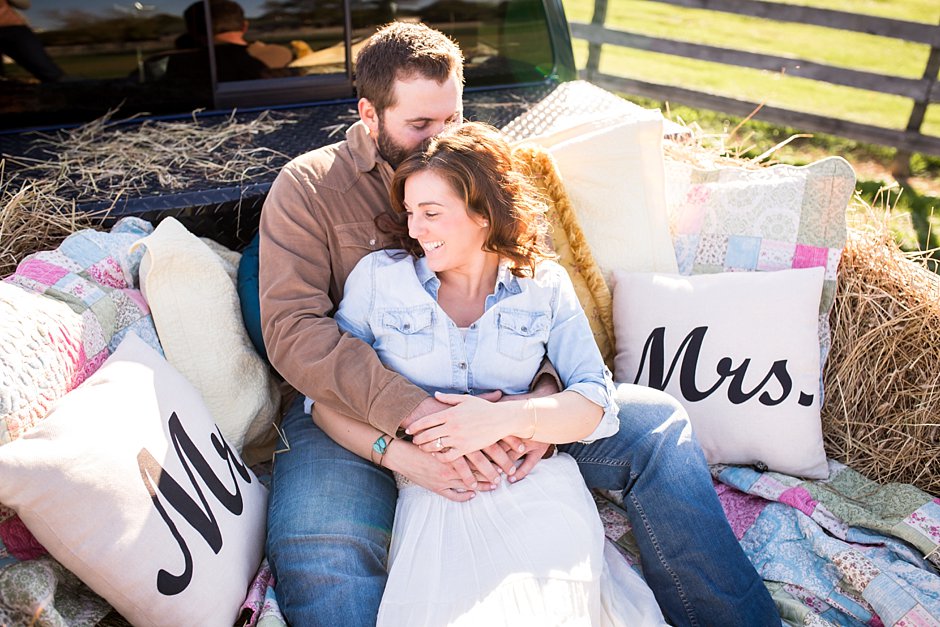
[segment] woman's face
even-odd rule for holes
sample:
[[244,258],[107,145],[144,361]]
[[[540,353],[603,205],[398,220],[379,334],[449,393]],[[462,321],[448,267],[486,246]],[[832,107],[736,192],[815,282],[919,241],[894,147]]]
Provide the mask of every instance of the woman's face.
[[446,180],[431,170],[424,170],[409,177],[404,183],[404,203],[407,211],[409,235],[421,244],[431,270],[438,272],[465,268],[475,267],[486,255],[482,248],[487,234],[484,219],[476,215],[471,215],[466,204]]

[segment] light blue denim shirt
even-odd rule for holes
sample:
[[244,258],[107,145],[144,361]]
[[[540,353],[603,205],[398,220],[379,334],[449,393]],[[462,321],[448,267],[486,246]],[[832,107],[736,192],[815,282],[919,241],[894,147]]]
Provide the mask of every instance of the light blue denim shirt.
[[534,278],[516,278],[505,263],[500,265],[494,292],[486,298],[484,314],[465,331],[466,337],[436,302],[440,281],[422,257],[417,259],[401,251],[377,251],[363,258],[349,275],[335,320],[342,330],[372,345],[382,362],[432,394],[436,391],[473,394],[499,389],[506,394],[526,393],[546,354],[567,391],[576,392],[604,409],[603,418],[584,443],[614,434],[619,429],[618,408],[613,399],[613,380],[601,357],[588,322],[565,270],[555,262],[540,262]]

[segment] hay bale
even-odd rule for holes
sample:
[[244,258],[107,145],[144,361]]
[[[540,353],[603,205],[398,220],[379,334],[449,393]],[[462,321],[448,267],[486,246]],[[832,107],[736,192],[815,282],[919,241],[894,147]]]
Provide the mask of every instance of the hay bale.
[[940,495],[940,333],[940,277],[926,267],[926,254],[912,256],[899,250],[886,223],[852,226],[839,270],[837,292],[831,316],[832,344],[824,375],[826,396],[822,410],[823,428],[827,454],[877,481],[911,483],[930,493]]

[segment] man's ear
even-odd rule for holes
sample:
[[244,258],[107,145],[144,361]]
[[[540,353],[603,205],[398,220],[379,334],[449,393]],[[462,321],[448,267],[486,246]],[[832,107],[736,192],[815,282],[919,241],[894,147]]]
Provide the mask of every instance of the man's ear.
[[377,135],[379,126],[378,112],[371,101],[365,98],[360,98],[358,102],[358,111],[361,119],[367,126],[371,134]]

